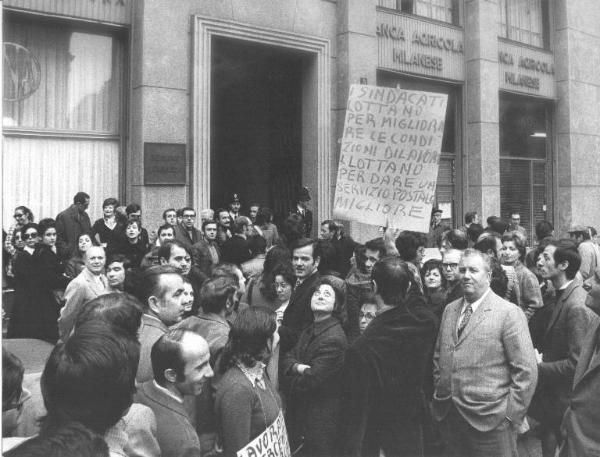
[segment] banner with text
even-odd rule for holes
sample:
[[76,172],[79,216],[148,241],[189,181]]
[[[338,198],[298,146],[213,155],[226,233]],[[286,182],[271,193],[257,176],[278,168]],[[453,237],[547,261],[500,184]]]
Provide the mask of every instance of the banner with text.
[[263,432],[242,449],[237,452],[237,457],[291,457],[291,453],[283,414],[281,410],[274,422]]
[[435,193],[447,102],[447,94],[442,94],[364,85],[352,85],[349,94],[341,148],[334,202],[334,217],[375,225],[387,226],[388,222],[396,228],[428,233],[431,211],[435,198]]

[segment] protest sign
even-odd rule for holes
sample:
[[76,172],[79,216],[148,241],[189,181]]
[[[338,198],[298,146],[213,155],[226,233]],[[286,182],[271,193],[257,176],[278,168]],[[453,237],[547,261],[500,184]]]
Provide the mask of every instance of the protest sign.
[[242,449],[237,452],[237,457],[291,457],[291,453],[283,414],[281,410],[274,422],[263,432]]
[[428,233],[432,206],[435,199],[435,193],[447,102],[447,94],[442,94],[364,85],[352,85],[349,94],[340,155],[333,210],[335,217],[375,225],[387,226],[389,222],[393,227]]

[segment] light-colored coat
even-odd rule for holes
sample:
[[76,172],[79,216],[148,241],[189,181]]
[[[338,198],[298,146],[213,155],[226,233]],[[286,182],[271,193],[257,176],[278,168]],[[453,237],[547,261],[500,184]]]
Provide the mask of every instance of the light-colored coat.
[[457,334],[457,325],[464,301],[460,299],[449,304],[444,311],[434,353],[434,382],[433,417],[440,422],[447,414],[452,404],[470,425],[481,432],[493,430],[507,418],[516,425],[521,424],[533,395],[537,380],[537,364],[525,316],[520,308],[489,291],[487,295],[473,314],[459,338]]
[[136,382],[139,384],[150,380],[154,378],[151,357],[151,353],[152,347],[157,340],[168,331],[167,326],[161,321],[157,317],[146,314],[142,314],[142,321],[139,332],[140,350],[140,356],[136,378]]
[[585,338],[576,368],[574,378],[573,389],[570,404],[564,416],[562,424],[562,430],[565,441],[561,449],[560,457],[600,456],[600,352],[593,357],[599,337],[600,327],[600,321],[596,316]]
[[82,305],[99,296],[111,292],[106,276],[103,274],[99,275],[100,282],[96,280],[96,276],[85,267],[80,274],[68,284],[64,294],[65,304],[61,310],[58,320],[58,326],[60,339],[64,341],[69,335]]

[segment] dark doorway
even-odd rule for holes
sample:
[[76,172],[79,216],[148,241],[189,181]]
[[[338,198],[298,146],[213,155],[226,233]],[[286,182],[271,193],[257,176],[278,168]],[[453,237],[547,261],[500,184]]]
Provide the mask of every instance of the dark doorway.
[[246,213],[250,204],[255,203],[272,208],[279,219],[286,214],[294,202],[295,194],[301,183],[302,169],[302,95],[303,55],[294,51],[232,39],[216,38],[212,44],[211,105],[211,207],[227,206],[233,193],[239,193],[242,203],[242,212]]

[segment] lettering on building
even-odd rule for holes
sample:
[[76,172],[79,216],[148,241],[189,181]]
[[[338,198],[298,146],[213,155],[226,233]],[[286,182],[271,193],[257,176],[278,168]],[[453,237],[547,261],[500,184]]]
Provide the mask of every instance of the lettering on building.
[[414,53],[410,55],[407,55],[406,51],[402,49],[393,49],[393,61],[396,63],[412,66],[441,71],[443,70],[443,58],[418,53]]
[[[537,59],[523,56],[516,57],[509,52],[503,51],[499,51],[498,57],[499,63],[508,66],[516,67],[525,70],[546,75],[554,75],[554,64]],[[534,90],[540,90],[540,78],[534,75],[528,75],[517,73],[513,71],[504,71],[504,82],[509,85],[517,87],[521,87]]]

